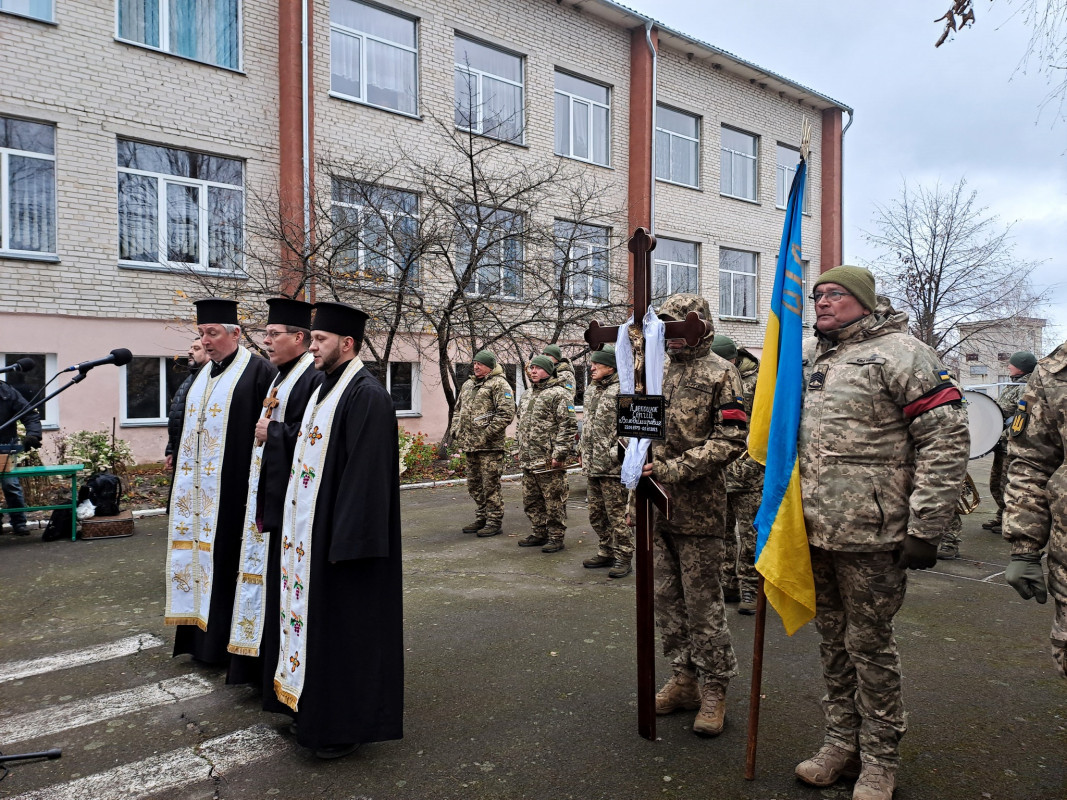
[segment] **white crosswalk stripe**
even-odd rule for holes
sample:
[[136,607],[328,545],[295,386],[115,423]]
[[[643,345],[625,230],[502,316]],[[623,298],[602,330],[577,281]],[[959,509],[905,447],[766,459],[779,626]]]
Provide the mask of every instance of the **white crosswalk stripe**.
[[41,658],[15,662],[0,666],[0,683],[11,681],[58,670],[68,669],[88,664],[134,654],[143,650],[160,646],[164,642],[152,634],[141,634],[110,643],[74,651],[65,652]]
[[176,750],[62,784],[19,795],[9,800],[139,800],[162,792],[225,775],[228,771],[265,759],[291,747],[282,737],[268,726],[260,724],[203,742],[196,747]]
[[36,739],[66,730],[96,723],[148,708],[169,704],[208,694],[216,689],[213,683],[198,675],[187,675],[150,685],[53,706],[41,711],[6,718],[0,724],[0,742],[10,743],[32,738]]

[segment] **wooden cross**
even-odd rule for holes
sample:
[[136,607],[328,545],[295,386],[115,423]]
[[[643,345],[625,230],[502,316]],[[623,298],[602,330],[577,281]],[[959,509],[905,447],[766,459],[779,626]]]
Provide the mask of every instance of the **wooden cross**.
[[[655,712],[655,659],[654,594],[652,555],[652,509],[653,504],[666,518],[671,519],[671,499],[662,486],[650,478],[642,476],[636,491],[636,540],[635,544],[637,604],[638,724],[640,736],[654,741],[656,737]],[[646,228],[638,227],[627,244],[632,256],[633,323],[628,332],[634,355],[635,394],[645,395],[643,318],[651,301],[652,273],[652,254],[657,242]],[[684,320],[665,322],[665,338],[684,338],[689,346],[696,346],[708,331],[705,321],[691,311]],[[617,340],[619,326],[602,326],[594,319],[585,334],[585,341],[594,349]]]
[[278,387],[274,386],[271,390],[267,398],[263,401],[262,405],[266,410],[264,416],[267,420],[271,419],[273,411],[276,407],[280,405],[280,401],[277,399]]

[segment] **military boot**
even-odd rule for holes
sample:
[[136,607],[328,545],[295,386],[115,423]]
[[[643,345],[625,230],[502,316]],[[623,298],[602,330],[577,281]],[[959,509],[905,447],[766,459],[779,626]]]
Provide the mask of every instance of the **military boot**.
[[563,535],[555,536],[550,535],[547,542],[542,546],[541,551],[544,553],[554,553],[562,550],[565,548]]
[[680,709],[695,710],[701,706],[701,698],[696,677],[689,673],[676,671],[656,695],[655,699],[656,715],[663,715],[669,714]]
[[502,533],[502,526],[500,522],[487,522],[485,527],[484,527],[476,533],[478,537],[489,537],[498,535]]
[[582,561],[583,567],[591,569],[607,567],[611,566],[614,562],[614,558],[610,555],[604,555],[599,552],[595,555]]
[[939,545],[936,556],[938,560],[951,560],[959,558],[959,546],[958,542],[951,542],[943,538]]
[[625,577],[631,573],[632,569],[631,563],[632,559],[631,555],[623,556],[615,556],[613,565],[608,574],[609,578],[621,578]]
[[742,587],[740,593],[740,600],[738,608],[738,612],[743,615],[754,615],[756,611],[757,591],[748,587]]
[[476,533],[484,528],[487,524],[485,519],[481,518],[476,518],[475,520],[462,528],[462,532],[467,534]]
[[1003,511],[998,510],[994,518],[987,521],[981,525],[982,528],[988,530],[999,530],[1002,526]]
[[879,764],[864,762],[861,767],[861,771],[854,787],[852,800],[891,800],[895,787],[895,776],[896,768]]
[[548,540],[547,534],[543,532],[536,532],[535,532],[518,541],[518,546],[523,547],[539,547],[545,545]]
[[719,681],[706,679],[701,681],[700,688],[701,703],[692,727],[694,733],[704,736],[715,736],[721,733],[724,727],[725,715],[725,697],[726,687]]
[[797,765],[794,772],[800,780],[813,786],[824,787],[832,785],[841,777],[854,778],[860,774],[860,761],[858,752],[845,749],[835,744],[827,743],[811,758]]

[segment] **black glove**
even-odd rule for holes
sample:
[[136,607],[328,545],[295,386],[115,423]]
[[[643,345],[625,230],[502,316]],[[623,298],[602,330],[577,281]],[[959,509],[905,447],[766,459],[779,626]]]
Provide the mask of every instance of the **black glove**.
[[26,435],[23,440],[23,446],[25,450],[39,449],[42,443],[39,437],[30,435]]
[[1047,603],[1047,590],[1041,563],[1041,553],[1021,553],[1011,555],[1010,562],[1004,574],[1005,579],[1017,592],[1024,600],[1035,598],[1039,604]]
[[937,560],[937,546],[929,541],[908,535],[903,542],[903,546],[897,557],[896,564],[903,569],[924,569],[934,566]]

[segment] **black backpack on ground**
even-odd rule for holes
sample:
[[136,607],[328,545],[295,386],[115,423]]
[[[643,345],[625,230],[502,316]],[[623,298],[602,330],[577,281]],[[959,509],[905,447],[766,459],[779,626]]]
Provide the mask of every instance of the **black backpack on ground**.
[[52,541],[67,537],[69,538],[71,533],[72,517],[71,509],[68,507],[53,510],[48,523],[42,534],[42,541]]
[[[119,502],[122,491],[121,481],[117,476],[107,473],[100,473],[88,478],[83,487],[94,506],[96,516],[114,516],[120,513]],[[79,502],[83,499],[79,492]]]

